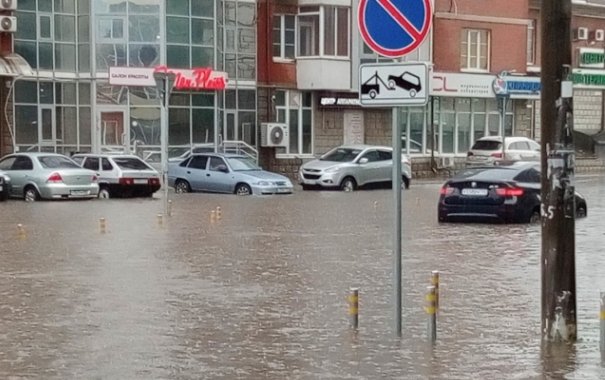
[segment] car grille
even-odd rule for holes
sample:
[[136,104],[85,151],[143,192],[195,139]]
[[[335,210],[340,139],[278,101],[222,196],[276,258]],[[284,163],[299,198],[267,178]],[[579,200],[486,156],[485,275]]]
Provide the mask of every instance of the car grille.
[[315,174],[303,173],[303,177],[306,179],[312,180],[316,180],[320,178],[320,175]]
[[276,184],[276,186],[286,186],[286,182],[284,181],[277,181]]

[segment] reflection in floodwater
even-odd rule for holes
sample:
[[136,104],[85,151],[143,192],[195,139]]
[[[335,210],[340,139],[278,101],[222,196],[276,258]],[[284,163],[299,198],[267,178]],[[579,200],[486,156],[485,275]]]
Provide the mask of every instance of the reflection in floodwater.
[[[527,225],[437,224],[436,211],[439,183],[418,181],[404,194],[403,239],[403,338],[394,336],[392,273],[392,195],[390,189],[353,192],[301,192],[282,197],[243,197],[203,194],[172,195],[172,216],[158,223],[161,199],[23,203],[15,200],[1,204],[0,236],[2,267],[0,274],[0,347],[0,378],[106,378],[151,379],[182,378],[234,379],[310,379],[439,378],[458,379],[605,378],[599,351],[598,295],[605,287],[605,257],[600,250],[604,240],[605,200],[600,193],[605,176],[578,177],[577,189],[588,198],[588,218],[577,221],[578,344],[541,347],[540,324],[540,226]],[[427,343],[424,297],[433,270],[440,270],[440,305],[435,346]],[[359,287],[359,331],[350,330],[347,297],[350,287]],[[210,219],[210,212],[220,205],[222,218]],[[22,239],[16,225],[21,222],[27,234]],[[100,233],[99,218],[105,218],[105,233]]]

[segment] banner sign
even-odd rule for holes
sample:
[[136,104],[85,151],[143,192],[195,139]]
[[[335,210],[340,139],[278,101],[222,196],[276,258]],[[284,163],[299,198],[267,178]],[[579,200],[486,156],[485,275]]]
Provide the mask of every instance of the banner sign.
[[227,87],[228,77],[226,72],[215,71],[210,68],[178,69],[174,69],[163,66],[153,68],[125,67],[109,67],[109,82],[111,85],[134,86],[155,86],[156,82],[153,75],[155,72],[170,73],[175,74],[174,90],[223,90]]

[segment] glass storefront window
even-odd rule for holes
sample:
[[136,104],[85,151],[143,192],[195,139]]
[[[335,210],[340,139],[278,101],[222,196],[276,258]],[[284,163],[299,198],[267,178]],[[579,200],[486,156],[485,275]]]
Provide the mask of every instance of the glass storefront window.
[[190,113],[189,109],[170,108],[169,117],[169,145],[185,145],[189,144],[191,139],[190,134]]
[[204,17],[214,17],[214,0],[194,0],[191,4],[191,13],[193,16]]
[[190,68],[190,63],[189,48],[188,46],[168,45],[166,51],[167,49],[167,66],[175,68]]
[[167,17],[166,23],[167,33],[167,43],[181,43],[186,44],[190,42],[189,22],[189,18],[179,17]]
[[193,122],[192,127],[192,143],[201,143],[214,142],[214,109],[204,109],[194,108],[192,111],[192,118]]
[[37,123],[38,115],[38,106],[15,106],[15,124],[17,127],[15,133],[16,144],[37,144],[38,140],[38,127]]
[[[181,15],[185,16],[189,15],[189,0],[166,0],[166,11],[168,15]],[[198,2],[200,0],[194,0],[194,2]]]

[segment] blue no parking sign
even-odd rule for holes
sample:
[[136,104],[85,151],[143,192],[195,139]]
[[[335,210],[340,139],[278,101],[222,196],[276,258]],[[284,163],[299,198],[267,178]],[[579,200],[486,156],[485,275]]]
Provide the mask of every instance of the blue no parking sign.
[[358,11],[358,22],[361,35],[368,46],[377,53],[387,57],[399,57],[413,51],[421,44],[428,34],[432,20],[432,11],[431,0],[360,0]]

